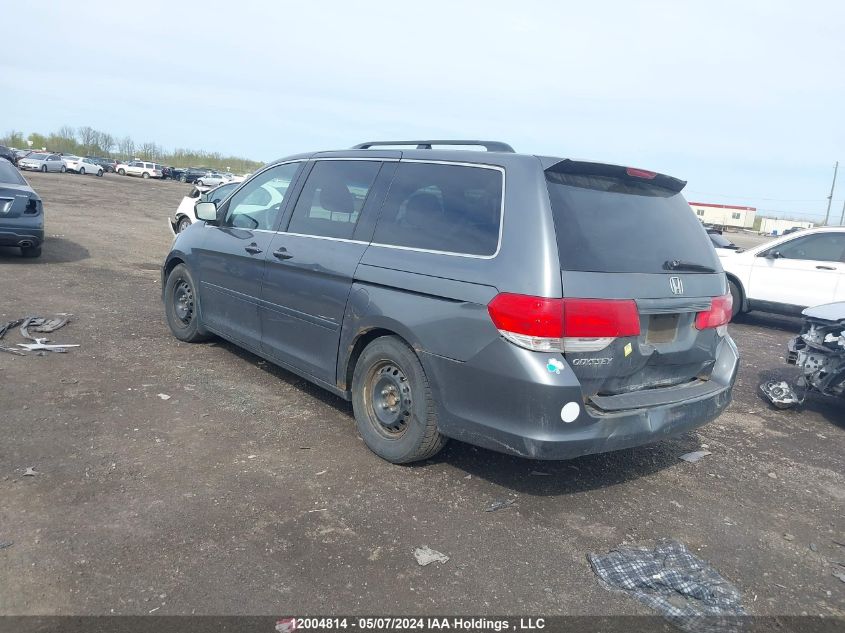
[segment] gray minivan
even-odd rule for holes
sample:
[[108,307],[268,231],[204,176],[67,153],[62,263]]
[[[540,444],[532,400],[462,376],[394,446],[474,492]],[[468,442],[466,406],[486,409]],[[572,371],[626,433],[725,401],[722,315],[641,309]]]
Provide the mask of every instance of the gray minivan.
[[693,429],[718,416],[729,404],[738,366],[738,350],[727,332],[732,303],[724,274],[706,232],[680,193],[685,183],[672,177],[635,168],[516,153],[505,143],[477,141],[404,141],[362,144],[352,149],[298,155],[271,162],[219,203],[197,203],[198,222],[177,236],[161,270],[167,322],[177,339],[191,342],[218,335],[352,402],[358,430],[370,449],[388,461],[402,463],[429,458],[451,438],[506,453],[538,459],[560,459],[639,445]]

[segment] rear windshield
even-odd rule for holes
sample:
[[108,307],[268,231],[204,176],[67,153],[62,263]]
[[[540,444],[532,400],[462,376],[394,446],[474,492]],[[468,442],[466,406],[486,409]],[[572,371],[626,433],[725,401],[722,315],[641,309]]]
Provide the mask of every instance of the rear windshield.
[[27,184],[16,168],[11,165],[7,160],[0,159],[0,183],[14,184],[19,185],[25,185]]
[[561,267],[565,270],[601,272],[667,273],[666,263],[675,260],[701,265],[718,270],[719,265],[707,234],[681,194],[655,185],[651,182],[600,175],[561,173],[547,170],[546,175],[555,225]]

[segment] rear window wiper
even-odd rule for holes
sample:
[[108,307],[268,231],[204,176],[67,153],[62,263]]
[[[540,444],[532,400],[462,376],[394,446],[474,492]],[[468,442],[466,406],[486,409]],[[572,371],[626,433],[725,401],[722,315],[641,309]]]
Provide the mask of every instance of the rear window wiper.
[[717,271],[713,268],[705,265],[679,260],[666,260],[663,265],[664,269],[669,270],[679,270],[694,271],[714,273]]

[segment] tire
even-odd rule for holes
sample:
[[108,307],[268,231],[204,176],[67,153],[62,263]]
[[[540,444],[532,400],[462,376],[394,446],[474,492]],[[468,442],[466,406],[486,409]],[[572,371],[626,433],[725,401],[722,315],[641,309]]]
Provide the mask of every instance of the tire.
[[165,283],[164,297],[166,318],[171,331],[176,338],[182,341],[191,343],[204,341],[209,338],[208,332],[201,326],[199,314],[196,285],[188,268],[183,264],[178,264],[170,273]]
[[143,172],[142,174],[142,178],[144,179],[148,179],[150,176],[148,172]]
[[23,257],[28,258],[37,258],[41,256],[42,252],[42,245],[26,247],[21,247],[21,253]]
[[102,169],[99,169],[96,175],[99,177],[103,177],[104,173]]
[[122,176],[125,176],[126,174],[125,170],[121,168],[121,169],[118,170],[118,174]]
[[84,166],[83,168],[80,168],[79,173],[81,175],[85,175],[86,173]]
[[732,319],[736,318],[740,314],[742,313],[743,293],[738,284],[733,279],[728,279],[730,293],[733,301],[732,312]]
[[47,167],[46,165],[42,165],[41,167],[41,171],[44,173],[47,173]]
[[183,175],[180,177],[180,181],[183,183],[186,183],[187,181],[187,179],[185,175]]
[[61,173],[65,173],[67,170],[66,166],[63,165],[60,170]]
[[356,362],[352,383],[352,403],[358,431],[366,444],[375,454],[392,463],[401,464],[427,459],[439,452],[447,441],[438,431],[435,405],[428,380],[417,356],[399,337],[385,336],[376,339],[365,348]]
[[187,216],[183,216],[177,221],[176,233],[178,234],[182,232],[188,228],[192,224],[190,218],[186,217]]

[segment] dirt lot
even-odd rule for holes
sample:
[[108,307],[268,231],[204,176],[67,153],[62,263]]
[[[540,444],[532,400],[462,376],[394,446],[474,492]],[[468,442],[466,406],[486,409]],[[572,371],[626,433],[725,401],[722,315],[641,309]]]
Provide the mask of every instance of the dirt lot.
[[[74,313],[76,319],[52,338],[82,346],[63,355],[17,357],[0,353],[0,540],[14,543],[0,551],[0,614],[275,614],[280,612],[622,614],[647,613],[638,603],[600,588],[585,556],[626,542],[647,544],[664,536],[682,540],[737,585],[751,614],[845,614],[845,584],[831,574],[845,569],[845,408],[814,400],[803,412],[772,411],[755,393],[761,378],[794,373],[783,361],[785,343],[798,326],[797,320],[756,315],[730,326],[744,357],[734,402],[723,417],[694,433],[646,447],[565,462],[530,462],[453,442],[432,461],[409,467],[392,466],[371,455],[357,436],[348,404],[225,343],[183,345],[168,334],[159,298],[159,266],[172,240],[165,221],[189,186],[108,175],[102,178],[33,173],[27,177],[45,201],[49,235],[42,260],[23,260],[14,249],[0,250],[0,322],[32,314]],[[452,557],[446,564],[418,567],[411,552],[423,543]],[[713,454],[693,465],[677,457],[705,444]],[[483,511],[492,501],[515,498],[515,506],[496,512]],[[28,466],[39,474],[22,476]]]

